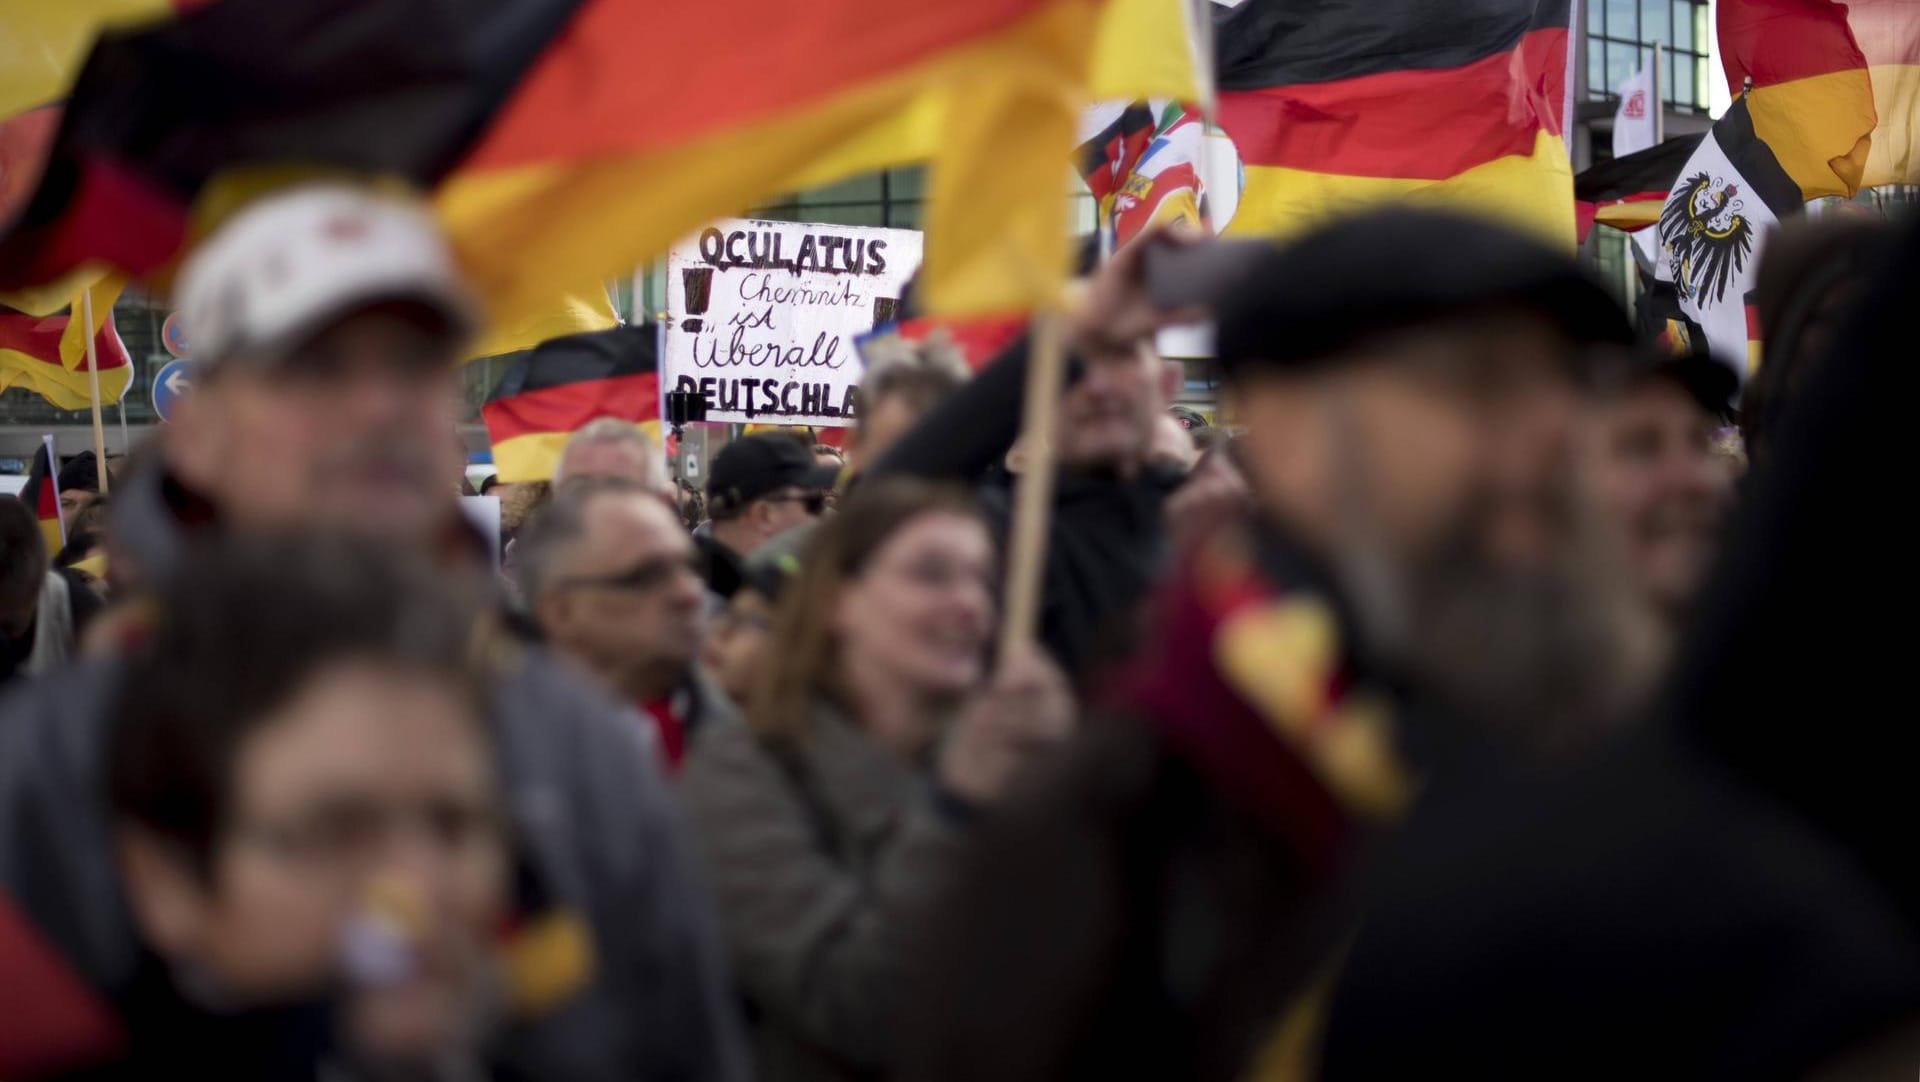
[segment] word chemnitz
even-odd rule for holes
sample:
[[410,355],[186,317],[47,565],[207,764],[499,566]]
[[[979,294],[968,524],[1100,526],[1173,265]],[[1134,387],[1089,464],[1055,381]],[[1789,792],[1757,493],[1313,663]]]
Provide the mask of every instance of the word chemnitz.
[[735,230],[724,233],[710,226],[699,235],[701,258],[707,263],[724,269],[738,267],[876,275],[886,272],[886,239],[868,239],[828,234],[805,234],[800,239],[795,253],[789,258],[784,249],[784,235],[776,230]]
[[831,383],[798,381],[758,377],[703,377],[697,380],[690,376],[680,375],[673,389],[680,392],[697,391],[705,396],[708,409],[712,411],[740,413],[750,418],[761,416],[788,416],[855,417],[857,407],[857,386],[838,387]]

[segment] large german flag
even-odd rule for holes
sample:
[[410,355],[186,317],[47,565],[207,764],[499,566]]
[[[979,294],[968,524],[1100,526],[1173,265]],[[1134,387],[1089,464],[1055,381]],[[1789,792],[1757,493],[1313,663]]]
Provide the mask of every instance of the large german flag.
[[1571,176],[1561,132],[1566,96],[1568,0],[1323,0],[1309,5],[1286,0],[1248,0],[1220,14],[1216,27],[1220,125],[1232,136],[1246,168],[1245,187],[1229,233],[1287,234],[1349,208],[1402,198],[1476,208],[1572,245],[1576,236]]
[[1058,169],[1091,79],[1108,72],[1114,96],[1193,96],[1192,78],[1179,88],[1158,26],[1179,24],[1180,0],[990,0],[902,5],[893,0],[713,0],[692,4],[615,0],[221,0],[157,27],[102,36],[74,88],[48,175],[0,248],[0,288],[42,283],[90,258],[144,274],[164,267],[189,235],[189,207],[214,217],[236,197],[302,169],[329,168],[392,175],[433,188],[456,248],[501,320],[512,321],[548,302],[554,277],[577,282],[626,272],[703,223],[788,187],[925,157],[933,161],[926,277],[929,298],[951,310],[1024,305],[1051,293],[1068,261]]
[[499,479],[506,482],[549,480],[570,434],[594,419],[609,417],[630,421],[657,437],[659,432],[658,328],[651,323],[551,339],[515,357],[482,408]]
[[1873,87],[1867,61],[1849,24],[1849,4],[1827,0],[1720,0],[1717,25],[1721,58],[1732,94],[1739,96],[1749,77],[1753,81],[1746,100],[1756,137],[1768,146],[1807,199],[1831,195],[1851,196],[1864,181],[1877,121]]

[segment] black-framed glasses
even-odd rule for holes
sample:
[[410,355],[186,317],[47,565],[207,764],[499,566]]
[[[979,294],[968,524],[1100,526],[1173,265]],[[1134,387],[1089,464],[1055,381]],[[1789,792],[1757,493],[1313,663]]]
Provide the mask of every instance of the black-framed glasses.
[[697,556],[662,558],[644,561],[624,571],[601,576],[579,576],[562,579],[555,585],[562,589],[587,588],[607,588],[643,592],[658,588],[681,574],[702,579],[704,570]]
[[765,497],[766,502],[778,503],[793,502],[802,503],[808,515],[818,518],[831,504],[831,493],[817,490]]

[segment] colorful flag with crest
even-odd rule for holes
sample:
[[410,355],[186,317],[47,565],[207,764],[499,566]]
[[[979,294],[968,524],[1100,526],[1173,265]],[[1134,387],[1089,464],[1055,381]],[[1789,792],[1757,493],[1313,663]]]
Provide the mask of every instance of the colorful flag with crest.
[[1082,116],[1082,140],[1075,156],[1082,177],[1096,199],[1096,217],[1104,251],[1112,252],[1151,226],[1165,222],[1179,222],[1211,230],[1201,168],[1206,125],[1198,109],[1169,100],[1158,99],[1124,104],[1112,103],[1090,109]]
[[1679,173],[1658,222],[1660,249],[1656,277],[1676,290],[1679,310],[1701,328],[1713,355],[1745,378],[1757,363],[1759,336],[1750,298],[1765,247],[1778,221],[1804,212],[1801,190],[1765,142],[1757,137],[1745,95],[1717,121]]

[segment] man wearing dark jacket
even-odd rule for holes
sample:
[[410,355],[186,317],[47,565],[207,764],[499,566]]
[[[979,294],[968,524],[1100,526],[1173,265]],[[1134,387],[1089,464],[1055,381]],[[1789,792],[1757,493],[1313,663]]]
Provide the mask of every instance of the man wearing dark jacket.
[[[179,295],[201,367],[194,391],[165,433],[164,464],[115,499],[119,534],[138,541],[143,574],[162,579],[196,540],[215,531],[342,530],[433,553],[480,590],[492,577],[481,547],[463,524],[445,479],[455,473],[456,362],[475,312],[432,222],[418,209],[343,186],[313,186],[274,195],[242,211],[196,250],[181,274]],[[511,1011],[489,1066],[510,1076],[564,1079],[733,1079],[745,1070],[705,904],[689,875],[662,781],[641,735],[609,700],[588,690],[544,657],[498,639],[491,643],[503,671],[493,692],[493,736],[516,847],[516,912],[502,951]],[[104,662],[44,680],[0,706],[0,890],[78,980],[110,1001],[122,995],[141,961],[102,814],[100,780],[117,666]],[[205,1005],[209,990],[183,979],[176,990],[189,1003]]]
[[[1071,335],[1073,362],[1056,423],[1058,471],[1040,599],[1039,640],[1076,682],[1123,653],[1130,640],[1131,618],[1169,553],[1162,507],[1185,474],[1149,459],[1153,433],[1169,398],[1169,370],[1151,350],[1151,330],[1172,318],[1148,311],[1143,324],[1128,326],[1090,319],[1075,320]],[[1003,467],[1020,429],[1031,341],[1022,337],[975,378],[935,407],[870,470],[873,476],[900,474],[980,485],[983,508],[1004,537],[1011,517],[1011,479]],[[1140,272],[1141,248],[1124,249],[1095,280],[1096,291]]]
[[[1450,215],[1395,211],[1356,217],[1255,257],[1218,306],[1218,353],[1230,409],[1245,430],[1236,451],[1260,513],[1197,542],[1153,604],[1153,635],[1108,690],[1108,711],[1085,726],[1079,744],[990,820],[923,977],[925,998],[913,1015],[908,1076],[927,1080],[1301,1077],[1318,1028],[1318,989],[1356,926],[1356,874],[1371,836],[1403,814],[1427,776],[1484,750],[1559,745],[1583,738],[1602,693],[1622,685],[1629,652],[1607,605],[1610,583],[1585,577],[1584,537],[1569,481],[1579,381],[1597,357],[1631,338],[1624,314],[1565,257],[1518,233]],[[1082,320],[1123,327],[1146,300],[1138,277],[1130,289],[1096,293]]]

